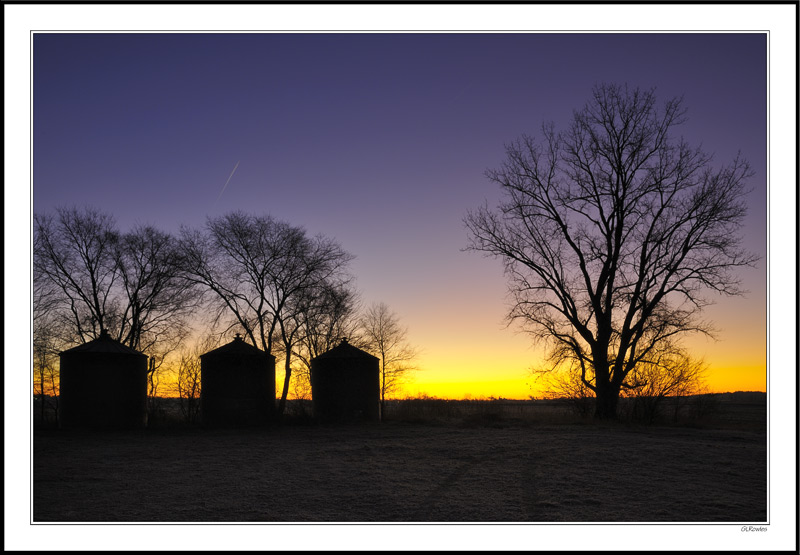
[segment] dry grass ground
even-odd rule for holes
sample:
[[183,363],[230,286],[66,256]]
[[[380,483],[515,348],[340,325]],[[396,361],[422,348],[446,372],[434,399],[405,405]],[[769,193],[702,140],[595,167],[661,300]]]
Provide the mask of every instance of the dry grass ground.
[[128,432],[38,430],[33,434],[34,522],[748,522],[767,520],[766,432],[763,422],[764,407],[745,402],[742,407],[728,407],[728,415],[745,414],[741,423],[719,412],[721,425],[701,427],[637,426],[491,416],[436,418],[425,421],[388,421],[381,424],[319,425],[286,425],[263,429],[162,428]]

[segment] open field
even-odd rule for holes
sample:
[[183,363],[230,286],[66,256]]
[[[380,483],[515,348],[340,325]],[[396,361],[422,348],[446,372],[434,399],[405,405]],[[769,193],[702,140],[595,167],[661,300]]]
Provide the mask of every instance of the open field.
[[561,419],[526,418],[483,409],[485,414],[385,421],[380,424],[318,425],[285,425],[266,428],[205,430],[199,427],[166,427],[126,432],[36,430],[33,437],[34,522],[748,522],[764,522],[767,518],[765,403],[746,401],[722,403],[715,419],[702,427],[638,426]]

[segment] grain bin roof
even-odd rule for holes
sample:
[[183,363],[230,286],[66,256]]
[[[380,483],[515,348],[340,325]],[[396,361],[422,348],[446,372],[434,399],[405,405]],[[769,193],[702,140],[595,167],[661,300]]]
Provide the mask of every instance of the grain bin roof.
[[375,356],[348,343],[346,339],[343,339],[339,345],[320,355],[315,359],[336,358],[369,358],[379,360]]
[[106,330],[102,330],[100,336],[93,340],[83,344],[61,352],[60,354],[87,353],[121,354],[136,355],[145,357],[147,356],[111,338],[108,334]]
[[200,355],[201,358],[210,355],[214,356],[219,355],[239,355],[272,357],[272,355],[256,347],[245,342],[239,334],[237,334],[233,341],[218,348]]

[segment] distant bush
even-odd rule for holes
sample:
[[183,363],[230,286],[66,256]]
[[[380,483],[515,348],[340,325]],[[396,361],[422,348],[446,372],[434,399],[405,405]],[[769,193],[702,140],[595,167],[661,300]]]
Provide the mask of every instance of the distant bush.
[[566,406],[574,416],[584,419],[591,418],[595,411],[595,398],[588,395],[582,395],[582,396],[563,398],[555,398],[554,400]]
[[[593,399],[589,397],[517,400],[499,398],[454,400],[426,396],[418,398],[387,400],[382,420],[388,422],[459,425],[470,427],[501,427],[536,424],[576,424],[593,422]],[[709,394],[662,398],[655,404],[648,404],[649,399],[640,397],[620,398],[617,421],[630,424],[726,427],[733,428],[762,428],[766,421],[766,394],[762,392],[737,392],[721,394]],[[148,428],[182,428],[200,425],[200,421],[188,422],[181,409],[180,398],[150,398],[148,417]],[[288,400],[281,424],[288,425],[314,425],[313,401],[305,399]],[[33,405],[34,427],[39,428],[55,428],[57,424],[55,411],[45,412],[46,419],[42,420],[38,396]]]
[[[483,426],[498,427],[516,424],[545,423],[584,423],[593,421],[594,411],[594,398],[589,396],[532,400],[485,399],[479,400],[451,400],[426,397],[387,401],[383,421],[398,421],[414,423],[454,423],[469,426]],[[618,409],[618,421],[631,424],[660,425],[713,425],[719,410],[720,396],[713,394],[698,395],[652,399],[644,397],[620,398]]]
[[736,392],[719,394],[718,399],[721,402],[755,403],[762,403],[766,402],[766,393],[757,391],[738,391]]
[[386,408],[383,417],[383,421],[397,421],[421,423],[458,423],[469,426],[498,426],[510,424],[569,421],[574,420],[566,406],[562,402],[545,400],[512,400],[499,398],[475,400],[471,399],[459,400],[438,399],[426,396],[427,397],[387,401]]
[[181,399],[169,397],[148,397],[147,415],[148,417],[147,428],[166,428],[179,426],[183,427],[187,424],[185,416],[181,409]]
[[43,400],[41,395],[34,395],[33,399],[32,414],[34,427],[39,428],[55,428],[58,424],[57,412],[58,406],[58,397],[50,396],[46,396]]
[[310,424],[314,422],[313,405],[313,401],[306,399],[292,399],[287,401],[283,415],[280,422],[287,424]]

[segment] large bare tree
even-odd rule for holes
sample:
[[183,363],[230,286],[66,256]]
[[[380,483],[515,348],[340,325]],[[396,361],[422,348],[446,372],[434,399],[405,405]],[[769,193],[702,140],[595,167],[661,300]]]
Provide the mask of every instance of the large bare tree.
[[361,334],[364,347],[380,359],[380,392],[381,412],[384,412],[386,396],[396,393],[409,377],[411,372],[416,369],[415,360],[418,354],[417,350],[407,340],[408,330],[401,325],[399,318],[385,303],[375,303],[368,307],[360,321]]
[[654,91],[610,84],[596,86],[586,107],[575,112],[571,125],[558,134],[552,124],[543,126],[541,139],[524,136],[506,147],[506,160],[499,169],[487,171],[487,177],[502,188],[503,200],[495,210],[485,206],[468,214],[465,221],[471,236],[470,249],[503,259],[512,299],[509,319],[520,323],[538,339],[547,341],[552,368],[574,367],[596,398],[596,417],[615,418],[620,390],[635,386],[636,369],[664,342],[674,342],[690,332],[712,333],[710,325],[700,320],[700,312],[711,300],[709,292],[730,295],[741,294],[736,269],[754,264],[757,258],[741,248],[740,227],[746,212],[745,183],[752,174],[747,163],[738,157],[724,167],[713,167],[711,156],[673,136],[674,128],[686,120],[681,98],[658,105]]
[[174,237],[151,226],[138,226],[129,232],[120,235],[115,243],[114,254],[120,296],[117,335],[118,340],[132,348],[148,354],[148,394],[151,412],[158,402],[161,368],[168,355],[178,349],[190,332],[190,320],[200,301],[197,285],[185,277],[180,261],[177,242]]
[[305,300],[318,293],[325,283],[337,283],[352,257],[338,243],[321,235],[308,237],[304,229],[275,219],[270,216],[257,216],[238,211],[208,220],[205,230],[184,230],[182,245],[185,269],[192,280],[207,287],[213,294],[220,317],[229,316],[251,342],[265,351],[283,358],[285,374],[283,388],[278,407],[279,414],[283,414],[292,373],[292,355],[304,332],[298,324],[299,312],[308,304]]

